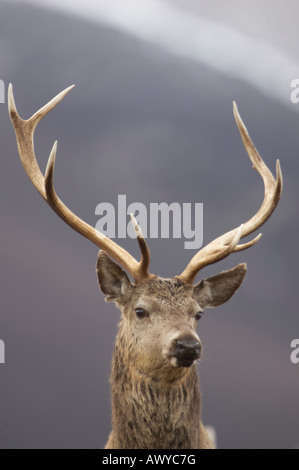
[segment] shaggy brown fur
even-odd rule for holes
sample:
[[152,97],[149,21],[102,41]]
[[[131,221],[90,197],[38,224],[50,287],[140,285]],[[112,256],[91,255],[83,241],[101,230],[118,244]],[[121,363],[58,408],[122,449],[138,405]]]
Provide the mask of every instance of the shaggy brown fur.
[[[206,307],[213,307],[225,302],[232,296],[243,281],[246,271],[246,265],[240,265],[233,269],[219,274],[194,286],[188,285],[177,279],[163,279],[156,277],[138,285],[133,285],[123,270],[101,251],[98,259],[97,270],[100,287],[110,301],[114,301],[121,310],[122,314],[113,354],[111,378],[112,398],[112,429],[106,448],[111,449],[201,449],[214,448],[200,420],[200,390],[195,360],[185,366],[180,366],[177,357],[177,341],[187,338],[195,341],[198,346],[201,344],[196,332],[196,315]],[[138,318],[138,309],[144,311],[144,316]]]

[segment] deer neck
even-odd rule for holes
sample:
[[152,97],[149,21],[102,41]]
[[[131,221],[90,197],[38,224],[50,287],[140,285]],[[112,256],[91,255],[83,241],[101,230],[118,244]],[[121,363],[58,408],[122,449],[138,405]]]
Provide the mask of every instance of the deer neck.
[[117,448],[165,448],[197,448],[200,444],[199,428],[200,416],[200,397],[198,376],[195,364],[188,369],[184,368],[176,376],[169,381],[157,379],[144,374],[136,369],[133,362],[129,363],[116,343],[113,359],[111,379],[112,391],[112,447]]

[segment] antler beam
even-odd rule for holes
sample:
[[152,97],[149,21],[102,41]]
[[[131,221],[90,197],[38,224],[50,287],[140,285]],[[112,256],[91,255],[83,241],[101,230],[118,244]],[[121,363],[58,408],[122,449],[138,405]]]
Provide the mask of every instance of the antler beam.
[[254,245],[260,239],[261,233],[251,241],[244,244],[238,244],[240,240],[260,228],[268,219],[276,207],[280,198],[282,187],[282,176],[279,159],[277,160],[276,167],[276,180],[260,156],[252,141],[246,128],[240,116],[236,103],[234,101],[233,106],[233,113],[244,145],[254,169],[258,171],[264,182],[264,200],[258,212],[249,220],[238,228],[230,231],[217,238],[202,249],[193,257],[185,269],[178,277],[186,283],[193,283],[199,271],[206,266],[217,262],[227,257],[232,253],[244,250]]
[[53,181],[53,177],[56,153],[57,149],[57,142],[54,143],[48,162],[44,177],[37,162],[34,150],[34,132],[37,125],[43,117],[55,107],[69,92],[75,85],[70,86],[60,93],[33,115],[30,119],[26,120],[21,119],[17,111],[14,100],[12,83],[8,89],[8,105],[10,117],[15,130],[19,154],[23,166],[30,180],[37,190],[54,211],[70,226],[79,233],[88,239],[116,260],[127,272],[131,274],[136,283],[140,283],[154,276],[149,273],[150,252],[140,229],[137,234],[137,238],[141,249],[141,258],[140,263],[125,250],[117,244],[78,217],[60,200],[55,191]]

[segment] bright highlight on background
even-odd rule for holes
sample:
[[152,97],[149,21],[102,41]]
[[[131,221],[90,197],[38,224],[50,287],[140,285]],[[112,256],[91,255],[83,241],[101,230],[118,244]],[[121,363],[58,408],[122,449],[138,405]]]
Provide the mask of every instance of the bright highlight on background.
[[298,74],[299,64],[282,50],[247,35],[241,31],[219,22],[214,21],[184,10],[173,5],[165,0],[63,0],[27,0],[27,2],[46,6],[84,17],[93,21],[103,22],[123,31],[144,41],[149,42],[165,49],[169,52],[202,63],[223,73],[242,80],[255,87],[264,94],[281,101],[286,105],[290,105],[290,83]]

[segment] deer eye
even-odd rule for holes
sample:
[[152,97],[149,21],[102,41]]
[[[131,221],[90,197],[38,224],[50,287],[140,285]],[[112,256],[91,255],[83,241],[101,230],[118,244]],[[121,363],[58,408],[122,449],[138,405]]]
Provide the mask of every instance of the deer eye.
[[195,316],[196,321],[199,321],[200,320],[202,316],[202,312],[197,312]]
[[135,310],[136,316],[140,319],[142,319],[149,316],[148,312],[142,308],[136,308]]

